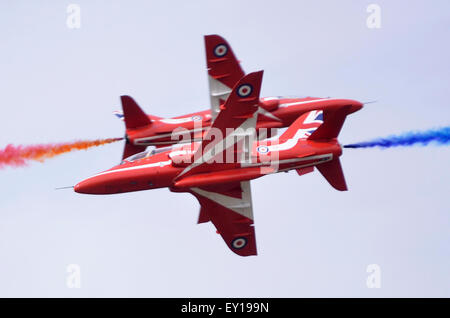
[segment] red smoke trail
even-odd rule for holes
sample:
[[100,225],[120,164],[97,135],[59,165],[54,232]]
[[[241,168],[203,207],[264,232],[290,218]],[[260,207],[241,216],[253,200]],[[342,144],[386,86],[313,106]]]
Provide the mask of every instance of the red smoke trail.
[[122,138],[110,138],[104,139],[70,142],[68,143],[46,144],[22,146],[15,146],[11,144],[7,145],[4,149],[0,150],[0,168],[7,166],[19,167],[27,165],[28,160],[32,160],[42,162],[49,158],[72,151],[86,149],[111,143],[124,139]]

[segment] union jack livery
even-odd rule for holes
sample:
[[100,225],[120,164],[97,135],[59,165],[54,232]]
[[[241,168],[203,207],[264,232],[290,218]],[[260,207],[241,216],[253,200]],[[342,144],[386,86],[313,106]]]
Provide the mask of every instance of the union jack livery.
[[[313,172],[315,166],[333,188],[344,192],[347,188],[339,158],[342,150],[337,138],[347,116],[363,107],[359,101],[340,99],[260,99],[260,91],[263,74],[262,70],[244,75],[235,58],[230,46],[219,36],[206,36],[206,45],[210,82],[211,110],[167,120],[146,116],[130,97],[123,96],[124,114],[128,137],[128,147],[143,147],[148,144],[165,142],[167,136],[161,137],[164,128],[164,134],[180,126],[186,129],[194,129],[193,123],[196,119],[209,124],[201,128],[201,137],[197,138],[188,132],[193,139],[190,143],[177,144],[164,148],[157,148],[136,154],[123,160],[121,164],[84,180],[74,187],[75,192],[90,194],[112,194],[168,187],[172,192],[187,192],[196,197],[200,204],[198,223],[212,222],[230,250],[241,256],[257,255],[251,188],[250,181],[268,174],[294,170],[300,175]],[[281,136],[268,139],[260,139],[256,128],[283,127],[289,123],[289,127]]]

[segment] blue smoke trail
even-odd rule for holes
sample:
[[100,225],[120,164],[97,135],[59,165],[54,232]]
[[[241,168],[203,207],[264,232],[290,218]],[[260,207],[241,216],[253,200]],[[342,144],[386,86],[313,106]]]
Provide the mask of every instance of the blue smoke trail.
[[409,132],[399,135],[395,135],[389,136],[385,138],[379,138],[369,141],[351,144],[344,145],[343,148],[364,148],[375,147],[388,148],[402,146],[412,146],[418,144],[423,146],[427,145],[432,142],[438,145],[446,145],[450,144],[450,126],[441,128],[433,129],[421,132]]

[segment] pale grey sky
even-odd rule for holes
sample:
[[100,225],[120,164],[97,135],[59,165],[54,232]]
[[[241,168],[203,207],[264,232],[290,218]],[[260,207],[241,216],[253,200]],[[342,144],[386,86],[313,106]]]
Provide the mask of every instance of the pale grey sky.
[[[341,159],[350,191],[344,193],[333,190],[318,172],[300,177],[295,173],[271,175],[252,182],[258,257],[241,258],[229,250],[210,224],[196,225],[199,205],[191,195],[171,193],[166,189],[108,196],[79,195],[69,190],[54,191],[54,187],[71,185],[119,162],[123,146],[122,142],[96,149],[66,155],[21,169],[0,170],[0,296],[46,296],[263,297],[355,296],[360,297],[423,296],[450,296],[450,254],[449,147],[439,147],[381,150],[345,150]],[[349,117],[339,138],[343,144],[410,130],[448,126],[450,115],[448,104],[450,3],[446,1],[372,1],[381,7],[381,30],[366,27],[368,1],[54,1],[0,1],[0,84],[1,90],[0,149],[10,143],[27,144],[122,136],[124,125],[113,116],[122,93],[132,95],[149,114],[171,117],[209,108],[202,35],[216,33],[228,39],[246,72],[265,69],[261,95],[300,95],[344,97],[363,101],[380,100]],[[73,2],[81,6],[81,29],[66,28],[66,6]],[[67,264],[79,264],[81,271],[81,289],[70,289],[66,287]],[[381,289],[368,289],[366,283],[368,264],[378,264],[381,269]]]

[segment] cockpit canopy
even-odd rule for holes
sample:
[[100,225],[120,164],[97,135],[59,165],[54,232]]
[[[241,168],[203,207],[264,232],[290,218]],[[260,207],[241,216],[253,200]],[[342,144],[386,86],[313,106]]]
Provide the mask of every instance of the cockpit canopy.
[[141,159],[150,157],[156,154],[164,152],[172,149],[172,147],[166,147],[160,148],[152,147],[152,148],[146,151],[138,153],[124,159],[121,163],[122,164],[126,162],[133,162]]

